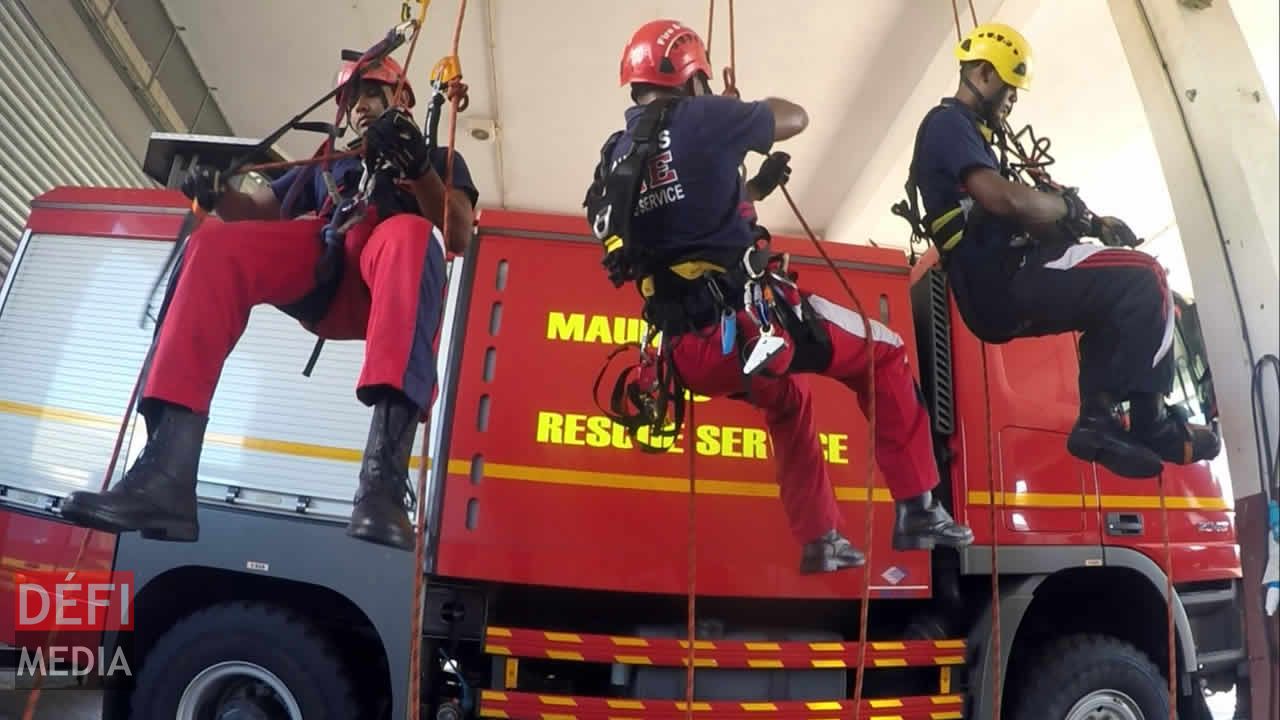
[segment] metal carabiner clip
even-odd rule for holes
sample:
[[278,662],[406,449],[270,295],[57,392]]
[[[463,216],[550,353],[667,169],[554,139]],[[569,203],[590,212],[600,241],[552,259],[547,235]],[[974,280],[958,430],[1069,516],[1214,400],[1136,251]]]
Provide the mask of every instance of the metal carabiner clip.
[[754,253],[758,251],[754,246],[749,246],[744,252],[742,260],[743,266],[747,277],[752,280],[757,280],[763,277],[767,266],[757,269],[753,261]]

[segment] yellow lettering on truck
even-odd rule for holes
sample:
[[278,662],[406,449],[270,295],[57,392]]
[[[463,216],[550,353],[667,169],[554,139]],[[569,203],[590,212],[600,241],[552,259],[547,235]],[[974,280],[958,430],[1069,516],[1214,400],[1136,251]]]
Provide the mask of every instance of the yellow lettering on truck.
[[[633,449],[633,442],[623,426],[613,422],[606,416],[538,411],[535,435],[537,443],[628,450]],[[698,425],[696,437],[696,451],[699,455],[754,460],[769,460],[769,440],[766,430],[761,428],[712,425]],[[848,435],[839,433],[818,433],[825,461],[831,464],[847,465]],[[646,445],[668,448],[668,452],[679,454],[684,453],[683,432],[675,438],[665,437],[653,440],[647,427],[640,427],[637,432],[638,440]]]
[[835,433],[819,433],[819,437],[823,450],[824,456],[827,462],[831,464],[848,464],[848,459],[846,454],[847,450],[848,435]]
[[550,311],[547,317],[547,336],[548,340],[614,345],[641,341],[644,330],[644,321],[639,318],[616,316],[590,315],[582,313],[565,313],[557,311]]

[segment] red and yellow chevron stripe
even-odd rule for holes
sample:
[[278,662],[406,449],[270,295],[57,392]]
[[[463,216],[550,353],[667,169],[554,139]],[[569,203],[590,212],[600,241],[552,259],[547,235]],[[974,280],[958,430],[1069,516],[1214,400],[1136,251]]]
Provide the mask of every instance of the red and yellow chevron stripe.
[[[480,716],[488,718],[528,718],[545,720],[684,720],[687,708],[684,701],[586,697],[503,691],[482,690],[480,701]],[[852,712],[852,701],[823,701],[747,702],[722,701],[694,702],[691,709],[695,716],[720,720],[736,720],[768,718],[775,720],[838,720]],[[867,699],[862,702],[862,717],[866,720],[962,720],[963,698],[959,695]]]
[[[572,661],[679,667],[688,665],[688,640],[672,638],[650,638],[553,632],[502,627],[488,627],[484,652],[492,655]],[[700,640],[695,642],[694,667],[762,669],[811,669],[856,667],[860,646],[855,642],[775,642]],[[867,645],[866,666],[870,668],[964,665],[965,640],[873,642]]]

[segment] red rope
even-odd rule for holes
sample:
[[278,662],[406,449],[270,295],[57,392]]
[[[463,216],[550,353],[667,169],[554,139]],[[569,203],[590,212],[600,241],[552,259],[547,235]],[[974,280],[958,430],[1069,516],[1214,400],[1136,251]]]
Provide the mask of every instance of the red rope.
[[346,158],[359,157],[362,153],[362,149],[326,154],[318,154],[311,157],[299,160],[271,162],[249,165],[241,169],[240,173],[286,168],[332,161]]
[[[417,482],[417,502],[413,599],[411,607],[410,637],[409,688],[408,698],[410,720],[417,720],[420,716],[421,678],[421,628],[422,624],[426,535],[426,486],[429,457],[430,433],[424,430]],[[451,96],[450,101],[450,124],[443,198],[441,233],[447,247],[449,234],[450,202],[454,164],[454,154],[459,96]],[[467,1],[460,0],[452,42],[451,56],[457,58]],[[429,0],[423,4],[424,17]],[[408,54],[412,55],[412,43]],[[407,73],[408,63],[406,59],[405,68]]]
[[869,620],[870,583],[874,542],[874,487],[876,428],[875,360],[868,317],[861,302],[823,247],[821,242],[806,221],[784,184],[780,188],[790,207],[815,247],[831,269],[853,304],[863,323],[863,333],[866,340],[863,351],[867,357],[868,409],[867,413],[868,431],[868,467],[865,491],[865,562],[863,576],[862,599],[860,609],[859,648],[853,706],[855,720],[860,718],[862,693],[864,681],[868,626]]
[[1158,478],[1158,484],[1163,533],[1164,558],[1166,579],[1167,607],[1167,631],[1169,720],[1176,720],[1176,697],[1177,684],[1176,661],[1176,630],[1173,610],[1174,588],[1174,572],[1164,476],[1162,471]]
[[[1000,617],[1001,601],[999,578],[999,543],[1000,511],[1004,504],[1003,491],[997,489],[994,467],[996,450],[993,445],[990,388],[990,379],[988,375],[987,344],[979,340],[984,402],[984,429],[987,483],[989,495],[990,551],[991,632],[990,639],[992,671],[992,720],[1000,720],[1002,713],[1002,665],[1003,661],[1001,621]],[[958,42],[963,37],[957,0],[952,0],[953,17]],[[972,0],[968,2],[974,28],[978,25],[977,13]]]
[[1000,616],[1001,598],[1000,594],[998,553],[999,547],[999,510],[1004,504],[1003,490],[997,490],[994,469],[996,451],[993,446],[992,419],[987,356],[987,344],[979,340],[984,400],[984,419],[986,474],[989,491],[989,514],[991,538],[990,552],[991,570],[990,576],[992,625],[990,641],[991,647],[993,691],[993,720],[1000,720],[1002,707],[1002,636]]
[[711,58],[712,40],[714,30],[715,0],[709,0],[708,25],[705,42],[705,46],[709,63]]
[[[141,372],[135,382],[126,411],[122,419],[109,462],[98,492],[105,492],[115,471],[123,445],[123,440],[132,416],[132,409],[142,388],[143,378]],[[43,662],[37,668],[33,681],[31,692],[25,705],[22,720],[34,720],[36,710],[42,693]],[[73,573],[79,571],[93,531],[84,527],[77,553],[71,567]],[[49,646],[53,645],[58,633],[56,624],[45,643]]]
[[689,471],[687,559],[688,571],[687,604],[687,631],[688,653],[686,673],[685,704],[686,719],[691,719],[695,694],[696,622],[696,568],[697,546],[696,521],[696,420],[692,393],[688,393],[689,423],[687,430],[687,451],[689,458]]

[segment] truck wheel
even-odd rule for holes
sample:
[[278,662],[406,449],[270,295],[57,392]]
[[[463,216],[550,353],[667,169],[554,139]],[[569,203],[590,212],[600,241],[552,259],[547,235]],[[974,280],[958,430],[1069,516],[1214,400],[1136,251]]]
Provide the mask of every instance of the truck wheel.
[[1107,636],[1090,634],[1069,636],[1051,644],[1027,675],[1033,680],[1021,695],[1015,719],[1020,720],[1167,720],[1169,716],[1167,681],[1148,656],[1129,643]]
[[214,605],[186,617],[165,633],[143,660],[132,697],[132,718],[153,718],[241,720],[344,720],[359,716],[352,685],[331,643],[302,617],[284,608],[245,602]]

